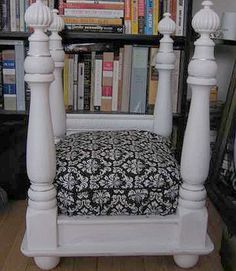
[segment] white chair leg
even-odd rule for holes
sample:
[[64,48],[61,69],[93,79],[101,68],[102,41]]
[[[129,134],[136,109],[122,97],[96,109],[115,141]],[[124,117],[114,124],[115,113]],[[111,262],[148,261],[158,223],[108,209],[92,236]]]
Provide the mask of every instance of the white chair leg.
[[197,263],[199,259],[199,255],[174,255],[174,260],[176,264],[177,265],[182,268],[189,268],[194,267]]
[[34,260],[36,264],[39,268],[44,270],[48,270],[52,269],[58,265],[60,260],[60,257],[34,257]]

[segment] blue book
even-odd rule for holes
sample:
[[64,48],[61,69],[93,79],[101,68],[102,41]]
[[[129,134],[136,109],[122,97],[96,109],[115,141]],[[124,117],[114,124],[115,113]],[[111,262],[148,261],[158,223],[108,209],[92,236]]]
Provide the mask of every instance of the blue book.
[[133,113],[145,113],[146,109],[147,84],[148,66],[148,47],[133,47],[132,60],[131,80],[130,95],[130,112]]
[[145,3],[145,26],[144,31],[146,35],[152,35],[153,33],[153,0],[146,0]]

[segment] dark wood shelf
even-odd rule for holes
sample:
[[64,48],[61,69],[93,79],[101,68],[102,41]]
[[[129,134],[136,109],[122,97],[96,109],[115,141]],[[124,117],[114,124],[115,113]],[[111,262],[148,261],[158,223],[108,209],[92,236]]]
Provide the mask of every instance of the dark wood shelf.
[[[160,35],[143,35],[125,34],[103,33],[83,33],[71,31],[63,31],[62,34],[63,42],[66,44],[70,44],[74,42],[109,42],[122,44],[127,44],[154,45],[158,45],[161,37]],[[186,38],[182,36],[175,36],[173,37],[174,41],[174,46],[176,46],[183,47],[185,44]]]
[[15,40],[27,40],[30,34],[31,33],[25,32],[14,32],[8,31],[6,32],[0,31],[0,39],[3,39],[8,40],[6,39]]

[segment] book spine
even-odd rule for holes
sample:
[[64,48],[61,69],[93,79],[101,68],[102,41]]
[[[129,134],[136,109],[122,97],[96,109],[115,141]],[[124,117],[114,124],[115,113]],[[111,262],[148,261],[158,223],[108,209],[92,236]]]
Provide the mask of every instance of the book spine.
[[91,54],[85,54],[84,57],[84,110],[88,111],[90,110],[90,106],[91,88]]
[[131,0],[131,26],[132,34],[138,34],[138,0]]
[[64,14],[67,16],[88,17],[87,18],[93,17],[102,18],[122,18],[124,15],[124,11],[122,10],[116,10],[98,9],[64,9]]
[[26,107],[25,106],[25,88],[24,75],[24,71],[22,68],[22,63],[24,62],[25,56],[25,52],[23,43],[21,44],[19,44],[15,45],[15,58],[16,76],[16,95],[17,107],[17,111],[25,111]]
[[64,102],[66,110],[68,110],[68,73],[69,59],[68,54],[65,54],[64,61],[63,78],[64,94]]
[[159,0],[153,0],[153,35],[157,35],[158,33],[158,29],[159,15],[160,9],[159,4]]
[[79,62],[78,67],[78,110],[84,110],[84,72],[85,66],[84,62]]
[[179,79],[180,61],[180,51],[176,51],[176,50],[174,51],[176,58],[175,63],[175,67],[172,73],[171,80],[172,98],[172,105],[173,113],[178,113],[179,110],[177,109],[180,107],[180,103],[181,99],[179,99]]
[[132,33],[131,24],[131,0],[125,0],[125,16],[124,20],[125,28],[125,32],[126,34],[130,34]]
[[148,55],[148,47],[135,47],[133,48],[132,59],[131,81],[130,94],[130,112],[135,113],[145,113],[146,109],[146,97],[147,81],[147,77]]
[[96,53],[97,52],[93,51],[91,53],[91,82],[90,99],[90,111],[94,111],[94,97],[95,81],[95,67]]
[[156,55],[158,51],[158,48],[156,47],[152,47],[150,48],[149,67],[149,78],[148,89],[147,98],[148,96],[147,103],[147,112],[153,115],[156,98],[158,87],[158,71],[155,66],[156,66]]
[[59,15],[64,15],[64,1],[66,0],[59,0],[58,5]]
[[126,45],[124,46],[123,61],[122,82],[122,92],[121,107],[121,111],[124,112],[128,112],[129,110],[130,91],[130,82],[131,76],[132,58],[132,45]]
[[104,52],[103,55],[103,65],[102,70],[103,74],[102,83],[102,90],[101,107],[101,111],[112,111],[112,93],[113,73],[113,69],[114,53],[112,52]]
[[3,82],[4,102],[4,109],[7,110],[16,110],[16,79],[15,60],[15,54],[14,50],[4,50],[2,54],[3,64]]
[[184,0],[177,0],[176,7],[176,35],[178,36],[182,36],[184,33],[184,3],[185,5]]
[[145,20],[145,0],[138,0],[138,33],[140,34],[144,34]]
[[176,18],[177,6],[177,0],[171,0],[170,3],[170,9],[171,17],[174,22],[176,22]]
[[73,110],[76,111],[78,110],[78,54],[74,54],[73,57]]
[[68,17],[64,16],[63,19],[64,19],[64,23],[68,25],[75,24],[82,24],[99,25],[122,25],[122,19],[115,19],[109,18],[105,19],[101,18],[86,18]]
[[62,5],[63,9],[99,9],[116,10],[124,10],[124,4],[125,3],[121,2],[118,4],[107,3],[103,3],[103,4],[99,2],[100,3],[63,3]]
[[23,32],[25,31],[25,24],[24,20],[25,8],[25,1],[21,0],[23,1],[20,1],[19,5],[20,13],[20,26],[19,30]]
[[72,110],[73,106],[73,56],[71,53],[69,56],[68,77],[68,110]]
[[3,109],[3,104],[4,106],[3,99],[3,67],[2,56],[2,52],[0,52],[0,109]]
[[1,30],[4,31],[9,31],[10,29],[10,8],[9,1],[7,0],[3,0],[1,5],[2,9],[2,17]]
[[20,31],[20,5],[19,1],[15,1],[16,9],[16,30],[19,31]]
[[120,48],[119,51],[119,76],[118,81],[119,79],[118,86],[118,99],[117,104],[118,102],[117,109],[120,113],[121,109],[122,95],[122,81],[123,65],[123,58],[124,48]]
[[11,26],[10,30],[13,31],[17,31],[16,20],[16,2],[14,0],[10,0],[10,24]]
[[101,109],[101,105],[102,87],[102,59],[99,59],[99,56],[97,56],[95,62],[95,81],[94,98],[94,111],[100,111]]
[[118,95],[119,79],[119,60],[114,60],[113,65],[113,75],[112,92],[112,111],[117,111],[118,109]]
[[146,10],[145,16],[146,14],[145,19],[145,34],[150,35],[152,35],[153,31],[153,0],[146,0],[146,8],[145,12]]
[[122,34],[123,32],[123,26],[111,25],[105,25],[107,26],[101,25],[84,25],[78,24],[80,25],[65,25],[65,29],[74,31],[79,32],[99,33],[113,33]]

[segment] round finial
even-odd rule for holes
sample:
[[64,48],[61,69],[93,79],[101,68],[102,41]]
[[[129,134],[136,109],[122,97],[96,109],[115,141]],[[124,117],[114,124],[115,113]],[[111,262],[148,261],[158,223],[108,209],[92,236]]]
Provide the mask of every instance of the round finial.
[[215,32],[218,28],[220,24],[220,20],[218,16],[212,8],[211,10],[211,6],[214,4],[210,1],[204,1],[202,2],[203,8],[198,12],[197,12],[193,18],[192,23],[192,25],[195,31],[201,34],[206,33],[210,33]]
[[57,9],[53,9],[52,12],[52,17],[53,17],[51,25],[49,26],[49,30],[52,31],[59,32],[63,30],[64,28],[64,20],[58,15],[58,11]]
[[158,27],[160,33],[163,34],[170,34],[174,32],[175,30],[175,22],[170,18],[171,14],[169,13],[164,13],[164,18],[159,22]]
[[25,20],[27,25],[36,29],[46,29],[50,24],[52,20],[51,12],[49,8],[40,0],[38,0],[30,6],[26,11],[25,16]]

